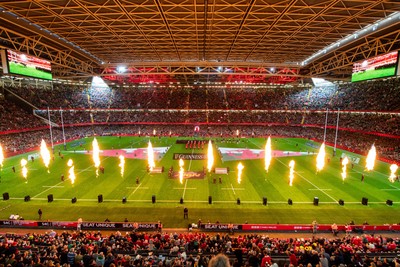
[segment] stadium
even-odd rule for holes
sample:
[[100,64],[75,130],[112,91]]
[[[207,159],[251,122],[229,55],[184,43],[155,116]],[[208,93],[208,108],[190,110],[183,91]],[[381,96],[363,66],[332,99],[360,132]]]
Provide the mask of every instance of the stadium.
[[1,66],[0,93],[0,264],[7,266],[206,266],[227,265],[220,253],[227,256],[231,266],[398,266],[400,219],[400,100],[400,2],[387,0],[346,0],[324,1],[299,0],[199,1],[49,1],[0,1],[0,44]]

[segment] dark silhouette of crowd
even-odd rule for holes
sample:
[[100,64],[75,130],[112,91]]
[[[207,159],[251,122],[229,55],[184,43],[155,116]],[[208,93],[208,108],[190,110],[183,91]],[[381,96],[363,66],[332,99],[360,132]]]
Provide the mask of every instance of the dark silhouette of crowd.
[[[143,232],[134,232],[103,234],[99,232],[56,232],[51,230],[42,234],[35,233],[21,234],[6,234],[0,235],[0,266],[18,267],[25,266],[101,267],[132,266],[208,266],[212,267],[233,265],[237,267],[242,266],[262,267],[267,266],[305,266],[316,267],[333,266],[398,267],[399,263],[396,255],[400,250],[400,239],[371,234],[355,235],[346,235],[340,238],[336,237],[329,238],[315,236],[311,238],[273,238],[263,234],[241,234],[231,235],[218,233],[212,234],[201,232],[172,233],[162,232],[153,233]],[[226,265],[215,265],[217,260],[224,260]]]

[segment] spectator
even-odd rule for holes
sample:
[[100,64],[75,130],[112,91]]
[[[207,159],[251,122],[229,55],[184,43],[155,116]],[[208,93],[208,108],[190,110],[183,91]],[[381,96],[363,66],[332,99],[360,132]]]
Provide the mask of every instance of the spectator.
[[209,262],[208,267],[230,267],[230,265],[229,258],[223,254],[219,254],[211,258],[211,260]]

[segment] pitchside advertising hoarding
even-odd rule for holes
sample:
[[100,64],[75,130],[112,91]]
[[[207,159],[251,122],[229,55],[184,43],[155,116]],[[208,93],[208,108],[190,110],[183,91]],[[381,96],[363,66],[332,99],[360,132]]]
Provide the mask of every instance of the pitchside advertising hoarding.
[[[312,228],[311,224],[241,224],[233,224],[233,230],[243,232],[311,232]],[[135,229],[134,223],[120,222],[82,222],[81,226],[81,230],[122,230],[129,231],[133,230],[144,231],[158,231],[159,223],[137,223],[137,229]],[[43,229],[77,229],[78,223],[76,222],[39,221],[19,220],[0,220],[0,226],[6,228],[34,228]],[[356,225],[352,226],[352,231],[400,231],[400,225]],[[226,232],[230,231],[228,224],[216,223],[208,223],[201,225],[199,230],[214,232]],[[325,232],[331,232],[331,225],[325,224],[327,225],[318,225],[318,231]],[[345,225],[338,225],[338,231],[345,231]]]
[[[40,221],[18,220],[0,220],[0,226],[4,227],[17,228],[35,228],[58,229],[77,229],[78,223],[76,222],[68,222],[46,221]],[[82,222],[81,226],[81,230],[124,230],[129,231],[135,229],[134,223],[120,222]],[[136,230],[145,231],[151,231],[156,230],[160,227],[158,223],[138,223]]]
[[[83,222],[81,226],[82,230],[97,229],[103,229],[101,230],[110,229],[115,229],[130,230],[134,230],[134,223],[121,223],[101,222]],[[159,224],[157,223],[138,223],[137,229],[135,230],[148,231],[155,230],[159,228]]]

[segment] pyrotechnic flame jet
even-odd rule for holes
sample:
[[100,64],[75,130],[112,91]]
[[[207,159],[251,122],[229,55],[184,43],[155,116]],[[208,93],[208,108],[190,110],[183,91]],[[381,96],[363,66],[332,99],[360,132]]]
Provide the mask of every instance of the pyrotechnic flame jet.
[[317,164],[316,166],[317,172],[322,170],[325,164],[325,154],[326,156],[325,149],[325,145],[323,142],[320,148],[319,152],[317,156]]
[[207,166],[208,172],[211,172],[213,165],[214,162],[213,149],[211,140],[209,140],[208,144],[207,161]]
[[74,172],[74,168],[73,161],[72,159],[69,159],[67,163],[68,166],[70,167],[68,172],[69,174],[69,176],[68,176],[71,181],[72,184],[74,184],[76,177]]
[[347,173],[346,171],[347,169],[347,165],[349,162],[348,158],[345,156],[342,160],[342,172],[341,174],[343,182],[347,177]]
[[239,185],[241,183],[242,169],[243,171],[244,167],[240,161],[237,167],[238,171],[238,175],[237,180]]
[[147,154],[148,152],[148,162],[149,170],[152,171],[155,166],[154,157],[154,153],[152,145],[150,141],[148,143]]
[[291,186],[293,185],[294,175],[294,171],[295,161],[293,160],[291,160],[289,164],[290,169],[289,178],[289,185]]
[[375,162],[376,156],[377,156],[376,149],[374,145],[374,143],[368,153],[366,161],[366,167],[367,171],[369,171],[373,170]]
[[49,169],[48,169],[51,158],[50,152],[47,147],[46,143],[42,138],[40,149],[40,154],[42,158],[44,164],[47,169],[48,173],[49,171]]
[[27,175],[28,171],[26,167],[27,163],[27,160],[25,159],[21,159],[20,163],[22,168],[22,175],[27,181]]
[[125,157],[122,155],[119,156],[120,161],[119,166],[121,170],[120,169],[121,176],[122,178],[124,173]]
[[390,167],[391,173],[389,179],[389,181],[393,183],[395,180],[396,176],[396,172],[398,168],[399,167],[395,164],[392,164]]
[[271,139],[272,138],[268,137],[267,142],[265,148],[265,169],[268,173],[268,171],[272,158],[272,152],[271,143]]
[[179,179],[181,184],[183,183],[184,169],[183,170],[184,162],[182,158],[179,160],[179,168],[180,166],[179,175]]
[[99,174],[98,174],[100,163],[100,155],[99,157],[100,151],[99,146],[96,138],[94,138],[92,144],[93,149],[93,153],[92,158],[93,156],[94,165],[96,168],[96,176],[97,178]]
[[3,168],[3,164],[4,158],[3,149],[0,143],[0,168],[2,169]]

